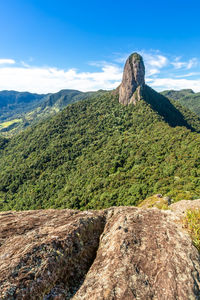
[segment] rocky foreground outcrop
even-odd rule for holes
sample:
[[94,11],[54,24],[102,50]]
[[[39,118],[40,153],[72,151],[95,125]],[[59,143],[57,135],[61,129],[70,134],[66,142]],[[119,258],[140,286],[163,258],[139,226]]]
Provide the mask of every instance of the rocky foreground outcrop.
[[127,105],[132,103],[135,104],[140,100],[142,99],[142,94],[145,83],[145,78],[144,80],[145,73],[145,69],[142,57],[137,53],[132,53],[128,58],[125,64],[123,75],[122,82],[119,88],[119,102],[124,105]]
[[98,211],[92,211],[82,212],[70,210],[44,210],[21,212],[5,212],[0,214],[0,299],[40,299],[107,300],[130,299],[151,300],[200,299],[200,255],[194,246],[187,232],[182,227],[180,214],[170,211],[165,211],[154,208],[146,209],[130,207],[121,207]]

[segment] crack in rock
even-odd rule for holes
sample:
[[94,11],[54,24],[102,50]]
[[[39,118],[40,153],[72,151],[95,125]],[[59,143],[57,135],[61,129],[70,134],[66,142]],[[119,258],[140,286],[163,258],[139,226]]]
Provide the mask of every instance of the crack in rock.
[[200,256],[197,250],[192,244],[190,237],[182,228],[179,216],[174,212],[155,209],[144,209],[132,207],[120,207],[107,209],[102,211],[88,211],[82,212],[70,210],[43,210],[22,212],[0,213],[0,299],[5,300],[23,299],[60,300],[64,299],[83,300],[109,300],[128,299],[145,300],[151,299],[164,300],[200,300]]

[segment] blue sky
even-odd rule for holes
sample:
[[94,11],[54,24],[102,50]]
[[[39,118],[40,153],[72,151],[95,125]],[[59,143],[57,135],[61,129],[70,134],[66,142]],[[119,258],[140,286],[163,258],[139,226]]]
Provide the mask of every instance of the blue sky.
[[0,90],[7,89],[36,92],[40,93],[55,92],[61,89],[68,88],[83,90],[111,89],[117,86],[121,80],[124,61],[130,53],[137,51],[143,55],[146,67],[146,82],[156,90],[190,88],[200,92],[200,23],[199,18],[200,2],[195,0],[137,1],[114,1],[104,0],[100,1],[34,0],[8,0],[0,2]]

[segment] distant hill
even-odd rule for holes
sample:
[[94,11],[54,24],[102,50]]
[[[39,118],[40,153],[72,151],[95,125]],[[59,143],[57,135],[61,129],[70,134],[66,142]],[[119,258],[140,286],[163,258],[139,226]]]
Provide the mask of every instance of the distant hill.
[[200,93],[194,93],[194,91],[190,89],[184,89],[179,91],[171,90],[163,91],[161,94],[171,99],[176,100],[182,105],[189,109],[193,112],[200,116]]
[[0,91],[0,134],[9,137],[19,132],[28,126],[37,122],[42,119],[46,118],[56,113],[61,110],[67,105],[74,102],[87,98],[96,93],[101,93],[104,91],[93,92],[89,92],[85,93],[75,90],[62,90],[57,93],[42,95],[25,92],[7,91]]
[[41,100],[46,96],[44,95],[35,94],[27,92],[6,91],[0,91],[0,120],[1,122],[6,120],[10,118],[13,118],[19,114],[22,114],[34,109],[36,107],[42,102]]

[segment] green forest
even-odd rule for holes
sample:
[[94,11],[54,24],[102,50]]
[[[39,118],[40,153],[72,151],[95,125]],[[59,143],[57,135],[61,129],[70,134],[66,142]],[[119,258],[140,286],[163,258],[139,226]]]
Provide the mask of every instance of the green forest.
[[189,109],[193,112],[200,116],[200,93],[195,93],[193,90],[189,89],[182,89],[184,90],[177,91],[171,90],[163,91],[162,94],[167,97],[177,101],[183,106],[184,106]]
[[158,193],[168,196],[174,201],[198,198],[200,193],[200,121],[198,117],[176,102],[171,101],[146,86],[143,100],[134,105],[124,106],[118,103],[118,94],[111,92],[105,92],[73,104],[69,104],[65,109],[52,117],[26,129],[21,133],[8,140],[0,137],[0,210],[19,210],[49,208],[98,209],[117,205],[136,205],[149,196]]

